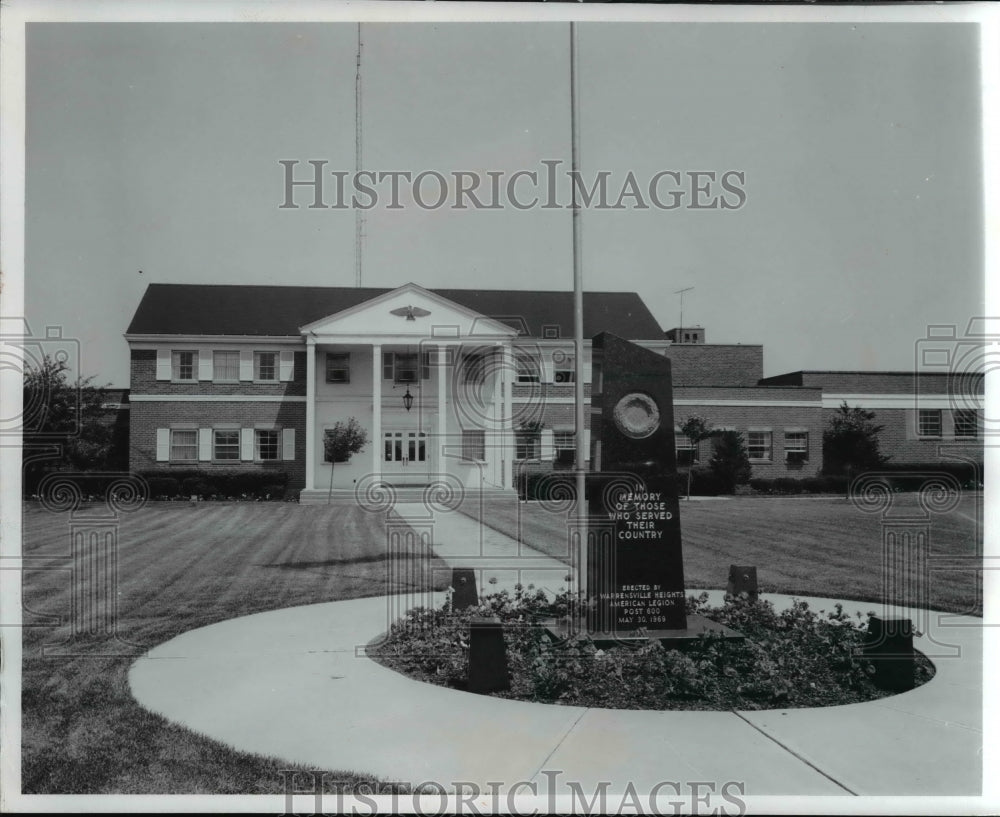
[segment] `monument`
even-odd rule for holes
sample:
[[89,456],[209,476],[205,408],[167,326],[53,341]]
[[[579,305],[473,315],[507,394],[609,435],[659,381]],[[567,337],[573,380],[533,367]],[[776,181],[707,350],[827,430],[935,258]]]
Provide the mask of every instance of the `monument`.
[[[587,476],[588,533],[587,608],[586,630],[595,643],[655,638],[669,646],[682,646],[704,633],[714,632],[725,638],[743,638],[739,633],[702,617],[687,615],[678,501],[671,364],[667,357],[605,332],[592,338],[593,364],[591,407],[591,472]],[[566,621],[548,628],[557,635],[567,636],[578,622]]]

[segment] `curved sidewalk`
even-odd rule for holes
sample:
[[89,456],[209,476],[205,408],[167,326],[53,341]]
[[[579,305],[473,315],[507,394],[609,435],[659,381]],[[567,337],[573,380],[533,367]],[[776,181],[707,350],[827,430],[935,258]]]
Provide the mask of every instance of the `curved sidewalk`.
[[[648,790],[661,781],[741,781],[746,795],[977,795],[981,788],[982,620],[934,613],[929,623],[938,647],[925,633],[915,643],[936,662],[937,674],[931,682],[913,691],[874,702],[826,708],[730,712],[659,712],[610,710],[516,702],[452,690],[408,679],[367,659],[358,648],[386,630],[389,598],[379,597],[289,608],[235,619],[185,633],[148,652],[130,669],[129,682],[134,696],[145,707],[202,734],[240,749],[328,770],[351,770],[392,781],[489,784],[535,781],[543,794],[554,773],[592,793],[600,781],[610,781],[610,791]],[[833,609],[834,599],[807,599],[814,609]],[[844,602],[845,610],[867,612],[874,604]],[[781,608],[791,597],[764,596]]]

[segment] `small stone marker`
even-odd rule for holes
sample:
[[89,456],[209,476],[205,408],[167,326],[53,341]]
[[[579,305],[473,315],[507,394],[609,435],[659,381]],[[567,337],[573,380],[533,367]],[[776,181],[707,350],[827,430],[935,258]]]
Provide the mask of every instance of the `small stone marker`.
[[746,566],[730,565],[729,576],[726,591],[728,595],[737,596],[745,592],[750,599],[756,601],[759,595],[756,570],[756,566]]
[[898,692],[906,691],[915,688],[915,654],[913,646],[913,625],[909,619],[888,619],[873,615],[869,618],[868,631],[863,648],[863,655],[872,660],[875,668],[873,683],[881,689]]
[[482,694],[510,689],[510,677],[502,628],[499,620],[495,618],[473,618],[470,623],[470,638],[468,684],[467,691]]
[[452,605],[453,610],[461,610],[478,605],[479,601],[476,584],[476,578],[474,569],[454,568],[451,586],[453,590]]

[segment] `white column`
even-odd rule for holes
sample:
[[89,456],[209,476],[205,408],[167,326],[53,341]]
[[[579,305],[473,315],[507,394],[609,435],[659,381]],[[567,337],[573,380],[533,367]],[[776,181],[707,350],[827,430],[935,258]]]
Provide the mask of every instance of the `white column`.
[[446,471],[447,465],[444,455],[444,451],[447,429],[446,374],[446,363],[447,353],[445,344],[437,344],[437,365],[436,369],[437,381],[437,403],[438,407],[437,420],[437,440],[436,449],[437,459],[436,466],[440,472]]
[[306,412],[305,435],[305,488],[309,490],[315,488],[315,427],[316,373],[315,338],[310,336],[306,340],[307,347],[306,370]]
[[508,341],[503,347],[503,370],[504,374],[503,395],[503,450],[502,487],[511,489],[513,482],[514,433],[513,428],[513,405],[512,401],[513,385],[516,374],[516,366],[512,346]]
[[378,344],[372,344],[373,361],[372,366],[373,388],[372,443],[372,474],[381,476],[382,464],[381,456],[383,451],[382,428],[382,347]]

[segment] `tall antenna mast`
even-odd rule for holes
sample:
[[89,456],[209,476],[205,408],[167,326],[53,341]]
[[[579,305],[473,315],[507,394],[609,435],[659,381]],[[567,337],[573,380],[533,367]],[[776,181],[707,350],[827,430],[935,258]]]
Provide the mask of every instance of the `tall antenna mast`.
[[[363,47],[361,23],[357,23],[356,85],[355,92],[356,146],[355,181],[362,170],[363,157],[362,148],[362,76],[361,72]],[[360,288],[362,284],[362,252],[364,221],[362,208],[355,207],[355,285]]]
[[678,328],[678,336],[674,342],[681,342],[681,334],[683,331],[684,326],[683,321],[683,301],[685,293],[694,289],[695,287],[691,286],[674,292],[674,294],[680,294],[680,316]]

